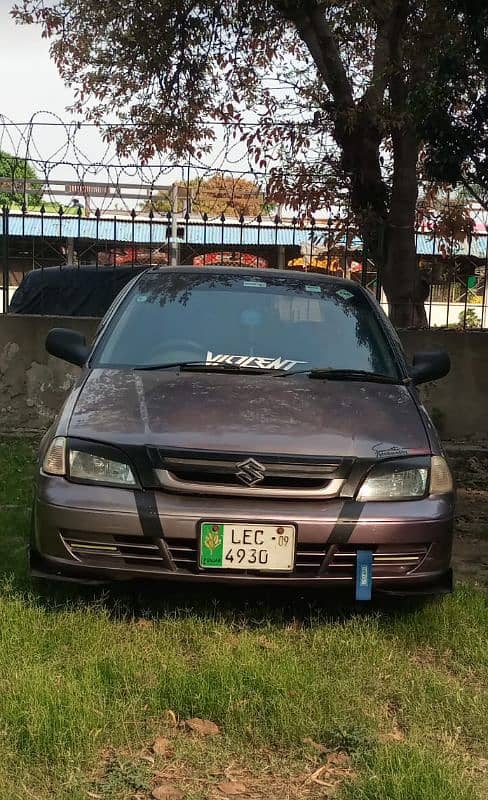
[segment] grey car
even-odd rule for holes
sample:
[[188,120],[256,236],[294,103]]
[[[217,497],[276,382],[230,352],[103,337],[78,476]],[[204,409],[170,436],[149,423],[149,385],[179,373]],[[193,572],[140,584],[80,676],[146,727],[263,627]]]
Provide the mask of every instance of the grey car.
[[454,498],[452,478],[437,435],[417,392],[417,384],[446,375],[450,359],[445,353],[419,353],[408,367],[396,332],[370,293],[354,282],[315,274],[217,267],[149,268],[126,286],[101,322],[92,347],[76,331],[52,329],[45,344],[50,353],[82,367],[80,378],[41,444],[34,499],[31,562],[32,575],[81,581],[106,581],[134,579],[299,586],[344,586],[359,600],[368,600],[378,590],[404,594],[449,591],[452,585],[451,556]]

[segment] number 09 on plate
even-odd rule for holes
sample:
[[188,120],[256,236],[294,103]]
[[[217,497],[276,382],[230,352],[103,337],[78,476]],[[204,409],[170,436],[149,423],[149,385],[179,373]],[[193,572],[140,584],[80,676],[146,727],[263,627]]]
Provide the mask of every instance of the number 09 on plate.
[[295,527],[291,525],[260,525],[233,523],[203,522],[200,528],[199,564],[201,568],[210,569],[271,571],[285,572],[294,570],[295,539]]

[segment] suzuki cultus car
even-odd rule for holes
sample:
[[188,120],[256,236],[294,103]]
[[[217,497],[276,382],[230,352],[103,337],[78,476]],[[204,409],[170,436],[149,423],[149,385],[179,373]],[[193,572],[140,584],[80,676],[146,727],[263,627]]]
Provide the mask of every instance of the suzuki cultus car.
[[144,579],[298,586],[346,586],[360,600],[380,590],[404,594],[448,591],[451,587],[451,550],[454,498],[452,478],[434,428],[418,396],[417,384],[446,375],[450,358],[444,353],[417,354],[408,367],[397,335],[371,294],[353,282],[315,274],[216,267],[150,268],[127,285],[103,319],[92,347],[73,330],[53,329],[47,339],[47,352],[83,368],[79,379],[41,445],[34,504],[30,568],[35,576],[92,581]]

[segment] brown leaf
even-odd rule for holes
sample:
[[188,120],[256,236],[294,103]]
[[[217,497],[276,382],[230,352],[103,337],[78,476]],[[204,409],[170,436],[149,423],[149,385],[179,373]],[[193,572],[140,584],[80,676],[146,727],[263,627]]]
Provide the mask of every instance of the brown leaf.
[[388,732],[382,733],[378,736],[380,742],[386,744],[393,741],[396,742],[401,742],[405,741],[405,734],[399,727],[395,726],[392,730]]
[[145,629],[150,628],[152,627],[152,623],[149,619],[141,618],[137,620],[136,625],[139,628]]
[[164,715],[166,720],[171,726],[176,727],[178,724],[178,719],[174,711],[170,709],[166,710]]
[[190,730],[198,735],[203,736],[216,735],[220,733],[219,727],[213,722],[209,720],[205,720],[198,718],[192,718],[185,721],[185,724]]
[[218,784],[218,788],[224,795],[231,796],[236,796],[246,794],[248,788],[243,784],[236,781],[229,781]]
[[152,751],[157,755],[169,757],[173,754],[173,749],[170,740],[162,736],[158,736],[155,740],[152,746]]
[[326,765],[322,765],[317,769],[312,773],[313,774],[308,775],[305,781],[305,783],[316,782],[320,782],[318,777],[328,770],[328,766]]
[[269,638],[264,635],[260,635],[257,639],[258,644],[264,649],[270,650],[274,650],[277,648],[276,647],[275,643],[268,639]]
[[169,783],[165,783],[158,786],[152,791],[152,797],[156,800],[184,800],[184,794],[176,787],[174,785]]
[[349,767],[350,763],[350,757],[344,752],[339,752],[330,753],[327,760],[329,766],[337,767],[340,768]]
[[318,753],[324,754],[328,752],[328,748],[321,744],[316,742],[309,737],[308,737],[303,740],[304,744],[305,744],[313,749]]

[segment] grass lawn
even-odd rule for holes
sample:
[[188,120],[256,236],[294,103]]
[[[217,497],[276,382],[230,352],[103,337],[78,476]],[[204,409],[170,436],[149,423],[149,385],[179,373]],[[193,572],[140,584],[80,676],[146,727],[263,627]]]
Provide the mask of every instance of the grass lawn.
[[[416,611],[377,605],[355,608],[313,595],[177,589],[161,585],[149,590],[86,591],[57,590],[50,595],[36,593],[27,578],[26,558],[33,451],[27,442],[0,443],[0,487],[2,590],[0,597],[0,800],[39,800],[183,800],[243,798],[370,800],[487,800],[488,788],[488,594],[472,581],[459,585],[455,595]],[[214,725],[192,721],[192,717],[211,721]]]
[[[66,196],[66,204],[62,203],[55,203],[47,201],[37,206],[29,206],[26,213],[39,214],[42,206],[44,209],[45,214],[58,214],[61,207],[63,216],[69,215],[74,216],[78,214],[78,208],[69,205],[70,201]],[[22,205],[14,203],[10,205],[10,211],[13,213],[18,213],[22,211]]]

